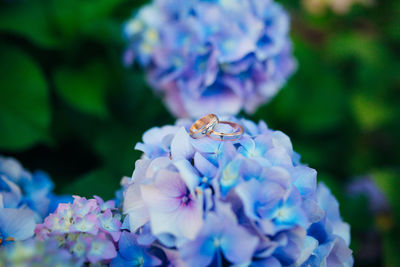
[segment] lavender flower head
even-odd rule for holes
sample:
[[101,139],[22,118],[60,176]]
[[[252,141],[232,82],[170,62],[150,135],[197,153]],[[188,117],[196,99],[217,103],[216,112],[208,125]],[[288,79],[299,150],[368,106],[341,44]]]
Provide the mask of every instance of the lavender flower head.
[[125,26],[124,33],[129,42],[124,59],[127,66],[136,61],[147,71],[149,81],[154,89],[163,96],[167,106],[176,117],[199,117],[204,110],[222,115],[235,115],[242,109],[249,113],[254,112],[258,106],[268,101],[276,94],[296,68],[288,33],[290,24],[288,15],[280,5],[271,0],[196,0],[190,1],[154,0],[151,4],[143,6]]
[[66,252],[78,266],[88,265],[89,266],[110,266],[114,267],[123,266],[158,266],[163,262],[157,256],[165,257],[160,250],[152,246],[155,238],[145,239],[144,231],[140,237],[136,234],[128,231],[126,226],[122,225],[121,220],[121,215],[115,205],[115,200],[104,202],[101,198],[96,196],[92,199],[87,199],[83,197],[75,196],[73,204],[60,204],[55,213],[51,214],[45,219],[43,224],[38,224],[35,230],[36,236],[36,240],[46,243],[51,243],[55,246]]
[[[294,152],[289,138],[283,132],[270,130],[263,121],[258,124],[243,119],[229,118],[229,120],[239,123],[244,127],[245,133],[240,140],[223,142],[213,140],[209,138],[194,139],[189,136],[188,131],[192,121],[180,120],[175,125],[151,129],[144,134],[142,143],[138,143],[136,148],[144,152],[142,159],[137,161],[135,170],[131,179],[123,179],[124,197],[123,210],[126,215],[126,221],[132,233],[140,233],[139,237],[162,248],[169,261],[170,266],[353,266],[352,251],[348,248],[350,241],[349,226],[341,219],[337,202],[325,185],[317,185],[316,171],[300,163],[298,154]],[[229,126],[224,127],[220,123],[218,131],[232,131]]]
[[18,241],[8,244],[0,249],[0,267],[15,266],[19,266],[24,267],[33,266],[52,267],[56,266],[75,267],[80,266],[79,262],[73,258],[71,254],[65,248],[59,248],[56,241],[42,242],[32,239],[25,241]]
[[116,211],[114,200],[105,202],[100,198],[88,199],[74,195],[74,202],[71,204],[60,204],[55,212],[46,217],[43,224],[37,224],[35,231],[37,239],[41,241],[57,240],[59,246],[68,250],[75,258],[83,261],[92,263],[107,262],[117,256],[116,245],[121,235],[121,217]]
[[61,202],[68,202],[70,198],[55,196],[52,192],[54,185],[45,172],[37,171],[31,174],[21,166],[19,162],[12,158],[7,158],[0,156],[0,243],[11,240],[24,240],[32,236],[34,232],[35,223],[40,222],[51,212],[54,206]]

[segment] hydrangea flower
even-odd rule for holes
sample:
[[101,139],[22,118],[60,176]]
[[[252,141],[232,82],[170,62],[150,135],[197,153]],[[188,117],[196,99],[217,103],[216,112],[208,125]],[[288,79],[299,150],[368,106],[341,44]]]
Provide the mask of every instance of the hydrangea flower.
[[73,258],[71,254],[65,249],[59,248],[56,241],[42,242],[32,239],[25,241],[19,241],[8,244],[0,248],[0,267],[15,266],[35,266],[52,267],[56,266],[75,267],[81,266],[81,264]]
[[71,199],[69,197],[55,196],[52,192],[54,185],[45,172],[37,171],[31,174],[21,166],[19,162],[12,158],[7,158],[0,156],[0,244],[5,241],[14,240],[24,240],[32,236],[34,232],[35,223],[42,221],[44,217],[48,215],[59,202],[67,202]]
[[369,205],[369,209],[373,214],[388,213],[390,210],[390,206],[386,196],[380,189],[373,180],[371,176],[362,176],[364,177],[359,177],[348,185],[347,190],[347,194],[351,197],[356,197],[362,195],[366,196]]
[[[353,266],[352,253],[348,246],[350,242],[349,225],[343,222],[339,212],[338,203],[326,186],[322,184],[317,185],[317,171],[300,163],[300,156],[294,152],[289,138],[282,132],[269,129],[263,121],[257,124],[245,119],[228,118],[243,126],[245,133],[239,140],[222,142],[208,138],[194,139],[189,136],[188,130],[192,122],[188,120],[180,120],[174,125],[151,129],[144,134],[142,143],[137,143],[136,148],[144,152],[142,158],[136,162],[135,170],[131,179],[124,178],[123,183],[124,196],[123,211],[127,216],[125,223],[133,233],[139,233],[140,237],[162,248],[169,261],[170,266]],[[234,130],[220,124],[218,131],[228,132]]]
[[[129,232],[127,226],[121,223],[121,215],[115,204],[115,200],[104,201],[95,195],[93,199],[87,199],[83,197],[75,196],[73,204],[60,204],[54,213],[45,218],[44,223],[37,225],[35,230],[36,236],[36,240],[54,244],[54,246],[59,247],[67,252],[79,266],[85,265],[96,266],[158,266],[165,261],[165,255],[161,250],[156,248],[153,244],[155,240],[146,229],[142,228],[140,232]],[[125,224],[129,221],[126,218]]]
[[110,265],[111,267],[138,266],[160,266],[162,263],[162,261],[152,254],[150,246],[146,246],[142,244],[139,244],[138,237],[136,234],[127,232],[125,230],[122,234],[118,244],[119,248],[119,252],[117,257],[113,259]]
[[306,261],[305,266],[353,266],[353,259],[351,255],[351,251],[347,248],[350,242],[350,233],[349,225],[343,222],[340,216],[339,209],[339,205],[337,201],[333,196],[330,191],[322,182],[317,189],[317,202],[324,212],[322,220],[315,222],[308,228],[307,235],[309,246],[315,248],[308,260]]
[[87,199],[83,197],[75,196],[73,204],[60,204],[54,213],[45,218],[44,223],[37,225],[35,231],[37,239],[42,241],[53,240],[57,240],[59,246],[67,249],[78,259],[84,259],[85,262],[95,263],[104,261],[106,262],[117,256],[115,243],[120,239],[121,233],[121,220],[120,215],[116,211],[115,204],[113,200],[105,202],[99,197],[92,199]]
[[129,44],[124,57],[125,63],[129,65],[136,61],[147,71],[149,81],[156,92],[162,95],[168,108],[176,117],[199,117],[203,110],[222,115],[235,115],[242,109],[250,113],[254,112],[258,106],[266,102],[276,94],[296,68],[296,64],[292,56],[292,49],[288,34],[290,25],[289,16],[281,6],[272,0],[199,0],[187,1],[153,0],[153,2],[140,9],[125,25],[124,32]]
[[3,197],[4,196],[0,195],[0,245],[5,242],[17,240],[25,240],[33,236],[35,225],[34,213],[30,210],[25,208],[20,209],[10,208],[5,208],[3,202]]
[[381,252],[385,242],[384,233],[389,232],[395,224],[394,225],[393,211],[388,198],[376,182],[378,179],[373,174],[356,177],[347,185],[346,194],[350,201],[357,201],[357,199],[363,198],[366,202],[363,203],[362,207],[369,216],[362,218],[365,226],[362,230],[362,238],[360,243],[360,247],[358,247],[358,258],[359,262],[378,262],[381,256]]

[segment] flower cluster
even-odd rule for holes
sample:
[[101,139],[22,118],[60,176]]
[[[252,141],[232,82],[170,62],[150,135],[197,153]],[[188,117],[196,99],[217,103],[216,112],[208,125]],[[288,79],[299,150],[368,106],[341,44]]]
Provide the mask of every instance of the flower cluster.
[[34,232],[35,223],[40,221],[51,212],[61,202],[66,202],[70,201],[70,197],[60,197],[56,196],[51,192],[54,186],[48,175],[38,170],[31,174],[20,165],[15,159],[2,157],[0,155],[0,244],[5,241],[10,240],[24,240],[32,236]]
[[384,234],[390,231],[394,226],[393,210],[389,200],[380,187],[376,182],[378,178],[375,173],[352,178],[354,179],[347,185],[346,192],[349,202],[356,201],[355,203],[362,200],[360,207],[364,210],[362,235],[365,236],[362,240],[360,247],[358,249],[358,260],[361,262],[378,262],[381,256],[380,252],[384,246]]
[[198,0],[190,1],[154,0],[151,4],[145,6],[137,12],[133,18],[127,22],[124,31],[129,43],[125,56],[125,63],[129,65],[135,60],[146,69],[150,84],[161,94],[172,113],[178,117],[198,117],[204,110],[222,115],[233,115],[243,109],[251,113],[261,104],[266,102],[276,94],[296,68],[288,33],[290,24],[288,15],[280,5],[271,0]]
[[74,196],[74,202],[71,204],[60,204],[54,213],[45,218],[44,223],[37,225],[35,231],[37,239],[41,241],[57,240],[58,246],[68,249],[76,259],[80,259],[84,262],[96,263],[99,262],[106,262],[117,256],[116,248],[115,244],[119,241],[121,234],[121,216],[116,212],[115,204],[113,200],[105,202],[99,197],[94,196],[94,199],[87,199],[82,197]]
[[379,214],[388,213],[390,210],[390,206],[388,201],[385,195],[376,184],[371,176],[363,176],[356,179],[347,186],[347,195],[352,198],[361,196],[365,196],[367,199],[370,212],[374,214]]
[[52,267],[56,266],[75,267],[80,266],[79,262],[75,260],[67,250],[62,248],[58,248],[56,241],[42,242],[32,239],[25,241],[19,241],[6,245],[8,246],[1,247],[0,252],[0,267],[17,266],[25,267],[34,266]]
[[[136,148],[144,152],[143,158],[137,162],[132,178],[124,180],[124,198],[123,209],[132,233],[139,233],[139,237],[150,242],[158,242],[163,249],[172,266],[334,266],[351,266],[353,262],[352,253],[348,246],[350,241],[349,226],[341,220],[337,201],[324,184],[316,185],[316,171],[300,163],[300,156],[294,152],[289,138],[283,132],[270,130],[263,121],[258,124],[243,119],[229,118],[244,127],[245,133],[239,140],[223,142],[213,140],[209,138],[192,139],[187,132],[191,122],[184,120],[178,121],[176,125],[150,129],[143,135],[143,143],[138,143]],[[218,131],[230,132],[229,126],[220,125]]]

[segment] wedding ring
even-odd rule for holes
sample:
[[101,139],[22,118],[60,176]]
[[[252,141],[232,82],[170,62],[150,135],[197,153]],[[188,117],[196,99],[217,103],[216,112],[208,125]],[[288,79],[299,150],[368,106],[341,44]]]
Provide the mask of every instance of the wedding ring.
[[235,131],[231,133],[227,133],[217,132],[213,130],[207,133],[208,136],[213,139],[219,141],[226,141],[230,140],[231,141],[239,139],[243,134],[243,127],[239,124],[233,122],[227,121],[220,121],[219,124],[226,124],[231,126],[234,130]]
[[189,131],[189,133],[192,137],[196,139],[200,138],[204,136],[214,129],[219,122],[219,121],[218,117],[214,114],[209,114],[205,116],[196,121],[191,127]]

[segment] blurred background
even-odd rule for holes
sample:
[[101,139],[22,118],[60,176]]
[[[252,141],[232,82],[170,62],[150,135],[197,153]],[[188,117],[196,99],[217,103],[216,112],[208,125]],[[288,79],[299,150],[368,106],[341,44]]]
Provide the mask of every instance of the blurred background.
[[[145,80],[143,72],[137,67],[127,69],[122,64],[122,54],[125,45],[121,26],[145,0],[1,0],[0,5],[0,154],[16,157],[29,170],[42,169],[49,173],[56,184],[56,192],[89,196],[94,194],[112,199],[122,176],[130,176],[140,155],[134,148],[144,132],[151,127],[174,123],[174,119],[167,111],[159,98],[152,93]],[[292,37],[299,66],[298,71],[272,102],[261,108],[252,116],[241,114],[254,120],[264,119],[271,128],[281,130],[290,136],[295,150],[302,155],[302,161],[317,169],[320,180],[328,184],[340,202],[342,215],[352,226],[352,244],[357,266],[400,266],[400,126],[400,0],[306,0],[300,1],[280,0],[292,16]]]

